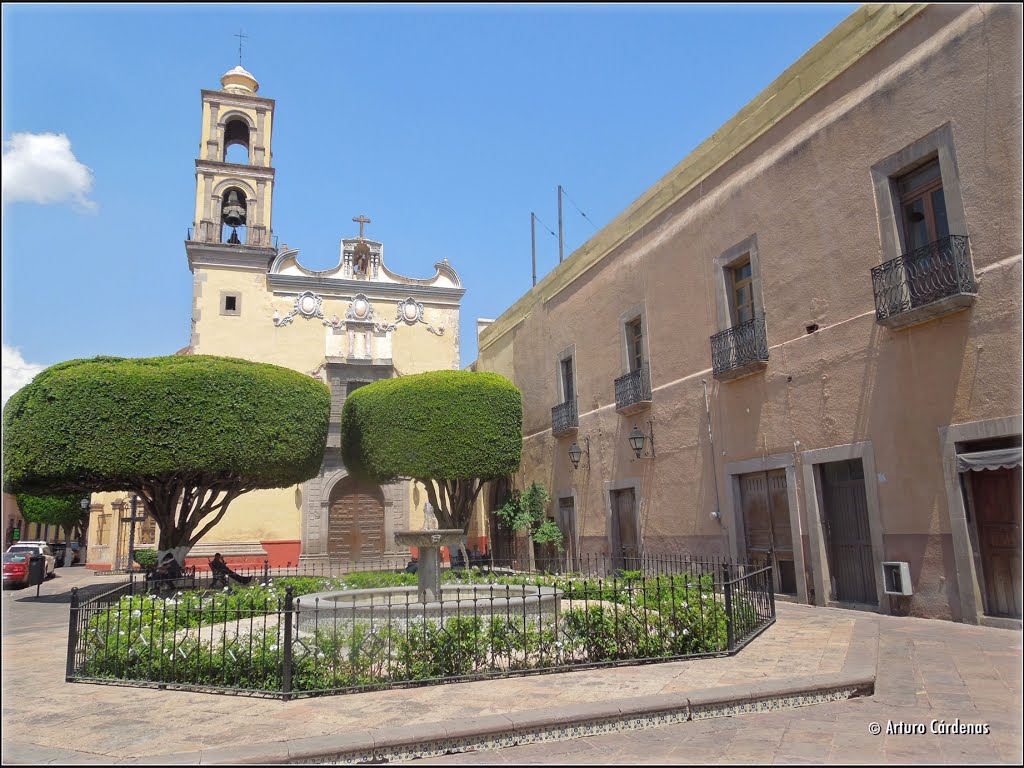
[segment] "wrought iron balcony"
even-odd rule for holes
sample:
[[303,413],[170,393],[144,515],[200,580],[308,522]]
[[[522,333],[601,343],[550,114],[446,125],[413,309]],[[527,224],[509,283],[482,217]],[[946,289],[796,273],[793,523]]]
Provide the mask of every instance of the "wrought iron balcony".
[[645,365],[620,377],[615,380],[616,410],[621,413],[628,414],[633,413],[649,406],[652,399],[649,366]]
[[875,298],[877,322],[892,329],[902,328],[960,310],[975,303],[977,289],[968,248],[968,237],[959,235],[951,235],[879,265],[871,270]]
[[710,337],[714,378],[721,380],[730,380],[766,369],[769,356],[766,334],[765,321],[763,317],[756,317]]
[[577,401],[575,397],[570,400],[562,403],[552,408],[552,431],[555,436],[575,431],[578,427],[578,416]]

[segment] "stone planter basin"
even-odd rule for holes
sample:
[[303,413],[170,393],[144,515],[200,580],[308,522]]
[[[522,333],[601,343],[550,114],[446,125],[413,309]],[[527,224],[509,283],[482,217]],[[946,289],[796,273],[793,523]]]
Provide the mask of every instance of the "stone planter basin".
[[336,625],[365,622],[382,627],[388,624],[399,626],[426,620],[440,621],[456,616],[488,618],[492,616],[510,618],[557,616],[561,591],[551,587],[525,586],[444,584],[439,601],[419,602],[416,586],[334,591],[308,594],[294,600],[299,629],[304,631],[329,630]]

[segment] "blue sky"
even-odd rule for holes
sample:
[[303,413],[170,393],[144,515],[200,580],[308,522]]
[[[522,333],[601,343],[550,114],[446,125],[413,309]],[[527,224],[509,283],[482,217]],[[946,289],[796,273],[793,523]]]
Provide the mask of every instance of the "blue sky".
[[[855,9],[856,5],[488,6],[178,5],[7,5],[3,5],[3,306],[4,394],[40,367],[76,357],[169,355],[189,342],[191,281],[183,244],[194,210],[194,162],[200,141],[200,88],[219,89],[219,76],[238,63],[238,29],[247,34],[242,64],[260,80],[260,95],[276,99],[274,232],[312,269],[324,269],[337,263],[340,239],[358,231],[350,218],[362,212],[374,219],[366,234],[383,242],[388,267],[411,277],[428,277],[443,256],[457,268],[467,289],[462,306],[462,364],[476,358],[475,318],[498,316],[531,286],[529,212],[557,232],[556,185],[562,184],[593,225],[566,200],[563,219],[567,256],[605,225]],[[558,264],[558,241],[538,224],[538,279]]]

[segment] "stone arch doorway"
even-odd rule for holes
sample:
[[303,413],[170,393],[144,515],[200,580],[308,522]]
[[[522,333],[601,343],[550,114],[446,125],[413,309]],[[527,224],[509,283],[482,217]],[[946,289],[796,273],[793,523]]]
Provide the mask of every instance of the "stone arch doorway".
[[350,476],[342,479],[331,490],[329,505],[327,553],[330,558],[353,561],[379,558],[385,554],[385,500],[383,491],[379,486],[357,480]]

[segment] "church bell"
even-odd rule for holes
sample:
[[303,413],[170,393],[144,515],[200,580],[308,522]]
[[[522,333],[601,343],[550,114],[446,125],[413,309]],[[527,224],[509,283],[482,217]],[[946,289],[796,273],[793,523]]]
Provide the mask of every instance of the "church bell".
[[233,189],[230,190],[222,208],[223,221],[227,226],[236,227],[244,225],[246,220],[246,211],[245,204],[241,199],[237,191]]

